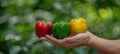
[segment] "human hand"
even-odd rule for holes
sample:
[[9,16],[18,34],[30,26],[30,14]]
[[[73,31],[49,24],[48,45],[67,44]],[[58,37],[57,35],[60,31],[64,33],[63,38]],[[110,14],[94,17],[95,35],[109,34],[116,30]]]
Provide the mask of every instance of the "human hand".
[[81,33],[74,36],[70,36],[63,39],[57,39],[52,36],[46,35],[46,37],[42,37],[39,39],[44,40],[54,45],[61,46],[69,48],[73,48],[81,46],[88,45],[90,42],[90,38],[92,34],[88,31],[85,33]]

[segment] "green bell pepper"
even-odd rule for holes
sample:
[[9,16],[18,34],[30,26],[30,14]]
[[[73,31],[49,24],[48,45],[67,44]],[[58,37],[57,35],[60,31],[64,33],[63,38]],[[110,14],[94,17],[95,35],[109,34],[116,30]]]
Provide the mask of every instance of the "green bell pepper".
[[68,36],[70,32],[70,27],[69,23],[65,22],[55,22],[57,23],[53,24],[53,29],[52,27],[53,35],[54,37],[60,39],[64,39],[62,38],[68,37]]

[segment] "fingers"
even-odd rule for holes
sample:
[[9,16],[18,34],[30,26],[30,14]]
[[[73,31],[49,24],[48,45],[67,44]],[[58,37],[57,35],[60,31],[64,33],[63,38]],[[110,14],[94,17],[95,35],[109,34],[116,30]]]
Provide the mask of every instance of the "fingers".
[[47,35],[46,34],[46,39],[52,42],[57,45],[61,46],[63,42],[63,40],[57,39],[51,36]]
[[54,45],[57,45],[55,44],[51,41],[50,41],[44,37],[39,38],[42,40],[44,40]]
[[45,40],[45,37],[42,37],[39,39],[44,40]]
[[46,35],[46,37],[42,37],[39,39],[44,40],[54,45],[60,46],[64,46],[65,42],[64,40],[57,39],[52,36]]

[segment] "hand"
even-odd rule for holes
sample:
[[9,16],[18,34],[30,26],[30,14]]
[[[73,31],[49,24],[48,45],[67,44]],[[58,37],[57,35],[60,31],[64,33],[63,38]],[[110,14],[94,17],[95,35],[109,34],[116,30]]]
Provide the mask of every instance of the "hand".
[[42,37],[39,39],[44,40],[54,45],[61,46],[69,48],[73,48],[81,46],[88,45],[90,42],[90,38],[92,34],[91,33],[87,31],[86,33],[81,33],[74,36],[70,36],[63,39],[57,39],[52,36],[46,35],[46,37]]

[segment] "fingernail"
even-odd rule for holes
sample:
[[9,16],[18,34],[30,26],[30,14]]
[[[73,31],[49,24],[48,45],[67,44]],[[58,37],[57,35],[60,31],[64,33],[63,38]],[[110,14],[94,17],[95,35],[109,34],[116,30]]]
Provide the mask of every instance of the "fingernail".
[[39,39],[44,40],[45,40],[45,37],[42,37]]
[[46,37],[50,37],[50,35],[46,35]]

